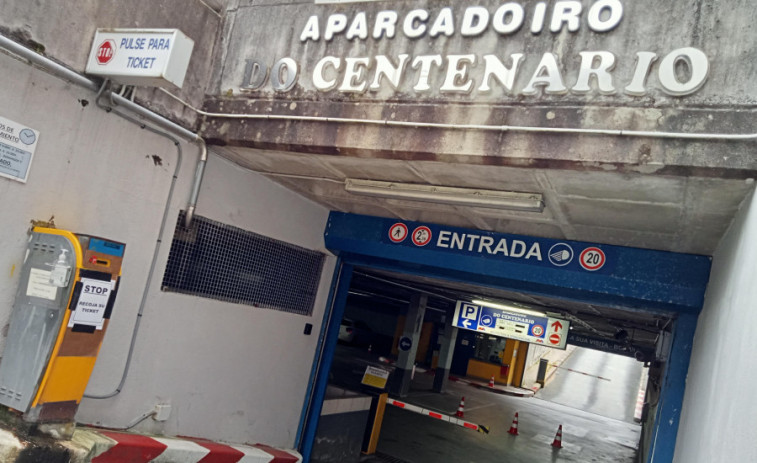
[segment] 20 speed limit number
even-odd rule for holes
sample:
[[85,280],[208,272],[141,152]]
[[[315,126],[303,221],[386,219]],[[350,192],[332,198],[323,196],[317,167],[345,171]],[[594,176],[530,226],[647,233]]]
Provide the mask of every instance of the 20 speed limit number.
[[596,271],[603,267],[606,261],[605,253],[600,249],[596,247],[590,247],[583,250],[580,255],[579,261],[581,266],[588,271]]

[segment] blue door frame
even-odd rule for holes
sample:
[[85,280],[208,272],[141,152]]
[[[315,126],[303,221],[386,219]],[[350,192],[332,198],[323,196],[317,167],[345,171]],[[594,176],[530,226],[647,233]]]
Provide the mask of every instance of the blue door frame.
[[667,463],[672,461],[697,317],[702,308],[711,262],[710,257],[563,240],[546,239],[374,217],[332,212],[325,233],[325,246],[340,257],[324,319],[318,351],[315,356],[308,400],[304,408],[297,441],[305,463],[309,461],[338,335],[339,325],[344,311],[353,268],[360,266],[522,292],[612,307],[624,310],[663,313],[676,318],[669,358],[666,365],[647,463]]

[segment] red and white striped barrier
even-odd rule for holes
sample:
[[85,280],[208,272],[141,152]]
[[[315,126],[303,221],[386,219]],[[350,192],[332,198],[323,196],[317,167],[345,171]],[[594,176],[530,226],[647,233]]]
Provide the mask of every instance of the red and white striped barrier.
[[393,399],[388,399],[387,404],[409,411],[434,418],[469,429],[488,434],[490,429],[486,426],[480,425],[454,417],[443,414],[414,405]]
[[259,444],[253,446],[225,444],[198,439],[188,439],[153,437],[134,434],[106,431],[98,431],[99,434],[113,441],[113,445],[105,449],[99,449],[98,454],[91,459],[91,463],[145,463],[149,462],[160,463],[299,463],[303,460],[299,454],[291,450],[283,450]]
[[646,393],[648,377],[648,370],[644,369],[641,374],[639,387],[637,395],[637,399],[634,416],[634,420],[639,423],[642,419],[643,409]]

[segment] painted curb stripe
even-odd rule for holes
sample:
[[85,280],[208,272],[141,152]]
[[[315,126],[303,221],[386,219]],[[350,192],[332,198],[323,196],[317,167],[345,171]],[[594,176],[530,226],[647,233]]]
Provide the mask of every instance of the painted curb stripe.
[[149,437],[135,434],[107,431],[98,431],[99,436],[110,439],[115,443],[112,447],[91,460],[92,463],[145,463],[149,462],[160,463],[301,463],[302,457],[295,451],[279,449],[262,444],[258,444],[254,446],[236,445],[229,445],[201,439]]
[[199,439],[190,439],[195,443],[206,448],[211,452],[197,462],[199,463],[239,463],[245,455],[244,453],[230,446],[210,441],[207,441]]
[[243,453],[244,457],[237,463],[271,463],[274,457],[266,452],[260,449],[253,447],[248,446],[234,445],[233,448]]
[[295,455],[287,451],[278,449],[262,444],[255,444],[254,447],[258,448],[274,456],[274,459],[269,463],[298,463],[302,460],[299,455]]
[[210,453],[209,449],[189,440],[154,437],[153,439],[167,446],[166,451],[151,461],[154,463],[196,463]]
[[100,433],[116,441],[116,445],[100,455],[92,459],[92,463],[145,463],[151,461],[163,453],[168,446],[154,439],[140,435],[100,431]]

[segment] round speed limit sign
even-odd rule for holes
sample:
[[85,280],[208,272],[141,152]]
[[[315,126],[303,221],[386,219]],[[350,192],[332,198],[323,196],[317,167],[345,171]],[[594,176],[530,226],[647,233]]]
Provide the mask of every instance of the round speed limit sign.
[[596,247],[590,247],[585,249],[581,252],[579,261],[581,266],[585,269],[589,271],[595,271],[603,267],[605,263],[606,259],[604,252],[600,249]]

